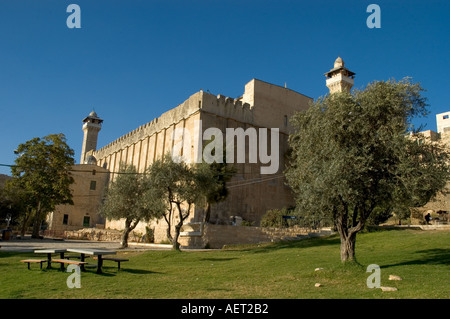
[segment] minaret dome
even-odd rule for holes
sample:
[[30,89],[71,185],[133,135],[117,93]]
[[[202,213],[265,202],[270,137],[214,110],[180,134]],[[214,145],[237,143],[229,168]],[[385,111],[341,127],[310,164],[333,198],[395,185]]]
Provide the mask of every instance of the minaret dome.
[[342,58],[339,57],[335,60],[333,69],[332,69],[324,74],[327,78],[326,80],[326,84],[329,89],[330,95],[337,92],[341,92],[345,91],[350,92],[354,84],[354,79],[355,73],[347,69]]

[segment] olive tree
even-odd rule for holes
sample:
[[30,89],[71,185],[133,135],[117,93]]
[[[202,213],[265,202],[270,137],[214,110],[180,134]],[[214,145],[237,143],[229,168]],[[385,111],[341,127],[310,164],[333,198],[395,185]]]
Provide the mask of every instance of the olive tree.
[[174,250],[179,250],[180,246],[178,240],[184,221],[189,217],[194,205],[206,205],[209,201],[213,202],[213,198],[214,194],[224,194],[224,181],[216,167],[210,164],[202,163],[194,164],[190,165],[181,161],[174,161],[170,155],[167,154],[161,158],[155,161],[148,169],[148,181],[152,188],[159,198],[163,199],[165,204],[165,211],[163,215],[164,219],[168,226],[167,231],[167,237],[172,244]]
[[121,248],[127,248],[129,235],[141,221],[147,222],[155,218],[160,218],[164,210],[163,202],[149,185],[147,174],[138,173],[136,169],[133,165],[120,164],[116,179],[111,182],[106,189],[103,202],[100,208],[100,214],[111,219],[124,219],[124,226],[121,243]]
[[424,205],[444,187],[449,176],[447,151],[443,147],[431,142],[419,143],[412,125],[412,118],[427,115],[427,101],[421,94],[423,90],[419,84],[413,84],[409,78],[398,82],[394,80],[370,83],[365,89],[333,94],[317,99],[306,112],[296,113],[291,120],[296,132],[289,136],[290,150],[290,165],[286,171],[287,181],[295,193],[298,211],[308,214],[324,215],[332,217],[341,239],[341,258],[343,262],[355,259],[356,234],[362,229],[374,209],[402,209]]

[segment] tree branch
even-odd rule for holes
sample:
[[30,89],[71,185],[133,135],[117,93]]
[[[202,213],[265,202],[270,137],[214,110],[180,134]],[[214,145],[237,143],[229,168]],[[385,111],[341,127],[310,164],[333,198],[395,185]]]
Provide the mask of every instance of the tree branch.
[[358,209],[358,205],[355,205],[353,211],[352,222],[352,226],[355,227],[357,223]]

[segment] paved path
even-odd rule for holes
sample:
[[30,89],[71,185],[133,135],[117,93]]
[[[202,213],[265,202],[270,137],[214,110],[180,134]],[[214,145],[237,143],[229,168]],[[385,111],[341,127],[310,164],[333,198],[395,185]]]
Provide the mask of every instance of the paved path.
[[[83,240],[57,240],[49,238],[39,239],[33,239],[26,237],[23,239],[16,239],[5,241],[0,241],[0,253],[4,251],[27,252],[32,252],[36,249],[48,249],[52,248],[56,249],[77,248],[100,248],[116,250],[116,249],[120,249],[120,242],[91,241]],[[171,245],[147,244],[141,244],[129,243],[129,247],[125,249],[121,249],[121,251],[155,250],[156,249],[171,249]]]

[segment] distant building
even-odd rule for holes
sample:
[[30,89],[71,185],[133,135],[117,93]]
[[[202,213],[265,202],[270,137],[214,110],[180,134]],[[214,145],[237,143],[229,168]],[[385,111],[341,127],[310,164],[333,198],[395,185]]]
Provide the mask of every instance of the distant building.
[[450,111],[448,112],[446,112],[438,114],[436,116],[437,129],[437,133],[450,133]]
[[[411,220],[411,224],[421,224],[425,223],[425,215],[430,214],[432,218],[431,223],[435,225],[444,224],[448,224],[450,213],[450,182],[448,182],[443,192],[438,193],[437,196],[424,206],[419,208],[412,209]],[[438,132],[434,132],[433,130],[422,131],[423,138],[431,142],[437,143],[441,143],[450,149],[450,120],[449,118],[450,112],[445,112],[436,115],[437,128]]]
[[74,205],[58,205],[52,213],[48,214],[47,219],[49,234],[60,235],[67,230],[77,230],[83,228],[90,228],[95,227],[100,228],[104,228],[105,220],[98,213],[101,203],[104,190],[108,183],[109,179],[109,171],[94,164],[81,164],[72,166],[71,174],[74,179],[74,183],[70,185],[72,192]]

